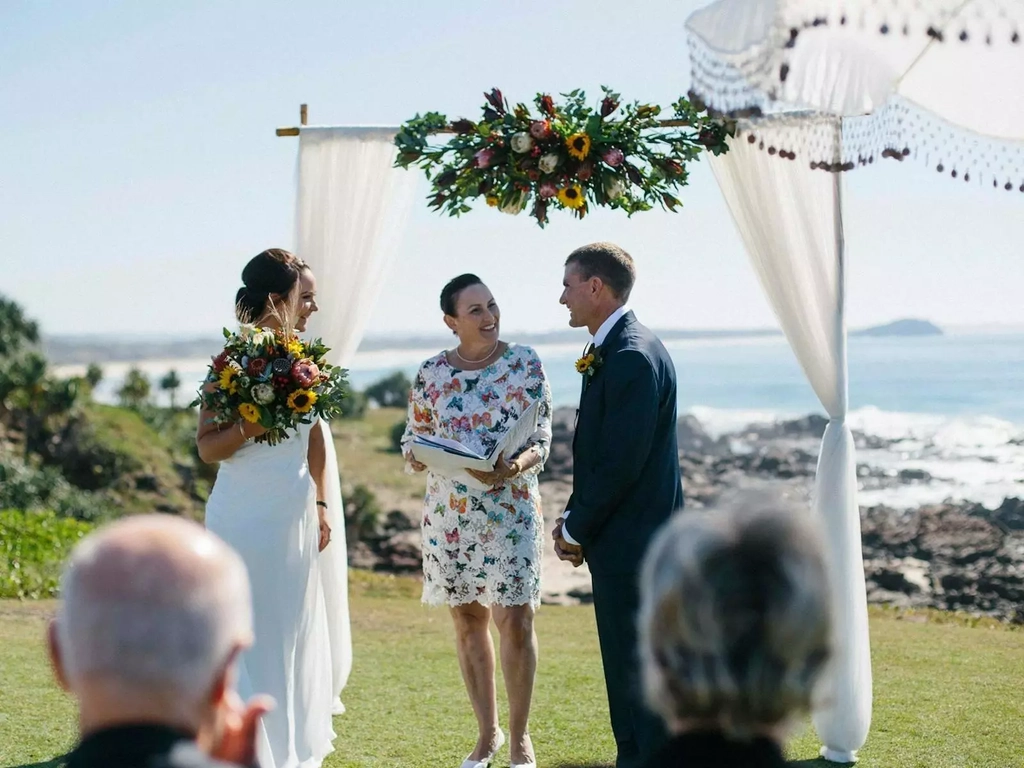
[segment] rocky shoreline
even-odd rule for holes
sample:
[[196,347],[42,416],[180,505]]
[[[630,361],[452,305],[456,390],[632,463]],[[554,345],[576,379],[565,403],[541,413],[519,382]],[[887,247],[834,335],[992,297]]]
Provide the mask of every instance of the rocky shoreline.
[[[958,610],[1024,624],[1024,498],[1008,498],[995,510],[968,501],[926,505],[909,511],[882,506],[861,507],[862,541],[869,602],[907,607]],[[679,421],[680,457],[688,508],[706,507],[726,490],[780,485],[796,493],[809,495],[817,462],[817,447],[828,421],[818,415],[769,425],[752,425],[732,434],[712,438],[691,415]],[[419,510],[417,502],[389,511],[373,533],[348,544],[352,566],[413,575],[420,571]],[[552,453],[540,483],[546,528],[549,532],[571,492],[573,410],[560,408],[555,414]],[[590,578],[585,565],[577,570],[557,560],[545,547],[543,600],[548,603],[576,603],[590,600]],[[866,465],[858,466],[860,487],[876,489],[929,482],[930,476],[921,470],[882,471]],[[858,450],[884,447],[882,438],[855,434]]]

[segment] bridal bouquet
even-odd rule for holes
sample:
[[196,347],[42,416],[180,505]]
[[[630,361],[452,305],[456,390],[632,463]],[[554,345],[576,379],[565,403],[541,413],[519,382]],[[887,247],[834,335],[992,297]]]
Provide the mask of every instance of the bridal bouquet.
[[273,445],[289,438],[288,431],[319,418],[330,420],[340,415],[342,402],[347,394],[347,370],[327,363],[325,356],[328,350],[319,338],[307,343],[292,333],[244,324],[236,334],[224,329],[225,349],[211,361],[205,383],[192,406],[201,406],[213,413],[212,422],[220,424],[233,424],[241,419],[262,425],[268,432],[253,439]]

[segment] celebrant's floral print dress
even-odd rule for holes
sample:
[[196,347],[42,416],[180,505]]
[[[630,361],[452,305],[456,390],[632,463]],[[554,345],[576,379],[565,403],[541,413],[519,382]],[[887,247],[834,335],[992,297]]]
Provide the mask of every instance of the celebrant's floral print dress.
[[[490,491],[478,491],[461,482],[428,470],[422,529],[424,586],[423,602],[434,605],[460,605],[473,602],[511,606],[529,603],[536,608],[540,599],[540,567],[544,534],[537,477],[549,455],[551,436],[551,394],[540,359],[531,347],[510,344],[500,359],[482,370],[464,371],[452,366],[443,352],[422,363],[411,390],[406,431],[402,440],[403,451],[408,458],[416,433],[453,439],[483,455],[488,455],[523,411],[536,401],[540,401],[537,430],[522,450],[535,445],[541,453],[541,463]],[[515,454],[504,457],[510,463]]]

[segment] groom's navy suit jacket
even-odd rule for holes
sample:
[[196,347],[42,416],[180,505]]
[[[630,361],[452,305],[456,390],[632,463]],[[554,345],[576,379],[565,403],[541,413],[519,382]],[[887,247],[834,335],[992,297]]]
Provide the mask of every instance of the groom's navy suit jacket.
[[573,446],[573,492],[566,507],[570,514],[565,524],[570,536],[581,544],[593,575],[635,575],[649,543],[656,530],[684,504],[677,445],[677,388],[674,364],[660,340],[628,311],[612,328],[598,351],[601,363],[584,383]]

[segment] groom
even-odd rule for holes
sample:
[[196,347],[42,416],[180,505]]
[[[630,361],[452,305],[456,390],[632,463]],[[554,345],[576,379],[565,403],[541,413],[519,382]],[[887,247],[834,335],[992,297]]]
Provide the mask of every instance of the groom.
[[676,376],[672,360],[658,338],[640,323],[626,305],[636,277],[633,260],[621,247],[608,243],[596,243],[573,250],[566,262],[561,302],[570,310],[570,327],[587,327],[594,339],[578,366],[584,379],[573,445],[573,492],[554,531],[557,556],[578,566],[586,559],[592,575],[594,602],[613,732],[617,745],[617,768],[635,768],[658,749],[665,737],[662,723],[643,705],[637,648],[638,570],[652,535],[683,503],[676,434]]

